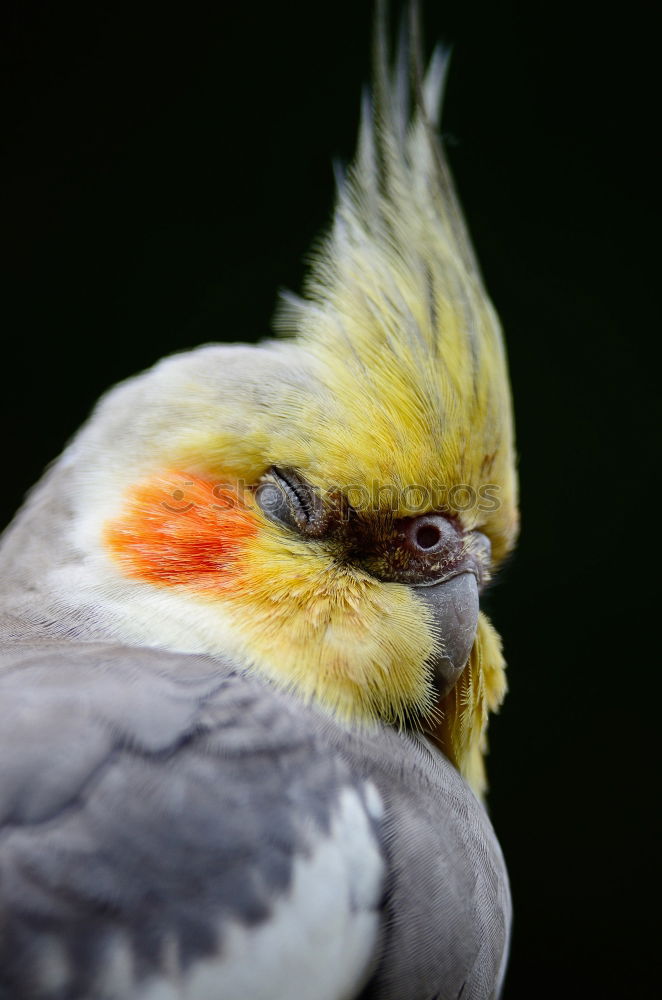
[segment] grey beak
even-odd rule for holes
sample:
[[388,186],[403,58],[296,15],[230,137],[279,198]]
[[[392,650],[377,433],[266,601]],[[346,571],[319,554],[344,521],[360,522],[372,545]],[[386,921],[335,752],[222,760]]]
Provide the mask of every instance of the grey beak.
[[479,600],[476,576],[471,572],[464,572],[445,581],[428,586],[419,586],[414,588],[416,595],[426,603],[431,611],[439,640],[438,650],[431,663],[434,674],[435,685],[441,698],[452,689],[467,663],[476,633],[479,611]]

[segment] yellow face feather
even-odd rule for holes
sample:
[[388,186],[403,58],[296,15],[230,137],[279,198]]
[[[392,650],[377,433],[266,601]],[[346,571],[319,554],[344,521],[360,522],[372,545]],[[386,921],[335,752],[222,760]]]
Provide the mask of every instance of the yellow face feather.
[[[294,468],[324,495],[338,492],[367,520],[386,524],[431,510],[453,516],[465,531],[480,529],[492,544],[492,570],[514,546],[518,525],[512,417],[506,360],[498,319],[484,289],[435,131],[445,66],[443,54],[436,52],[425,80],[414,78],[413,112],[408,111],[403,80],[390,85],[383,42],[378,47],[375,97],[365,108],[357,160],[340,185],[333,229],[315,258],[303,299],[287,298],[277,320],[311,386],[286,378],[273,387],[270,406],[237,408],[237,400],[219,400],[212,407],[194,382],[189,389],[198,417],[183,422],[159,458],[191,475],[249,488],[241,504],[243,523],[253,524],[236,550],[229,585],[201,587],[200,577],[176,581],[186,601],[224,606],[223,630],[217,648],[222,652],[228,628],[233,636],[232,648],[243,662],[348,719],[423,723],[479,792],[485,787],[482,763],[488,710],[496,710],[505,692],[504,664],[498,637],[482,614],[471,657],[454,691],[436,704],[428,665],[438,637],[425,604],[403,583],[380,581],[324,539],[304,540],[263,516],[252,491],[271,465]],[[111,524],[115,557],[128,575],[135,574],[127,525],[133,514],[125,506]]]
[[424,715],[433,710],[429,679],[423,666],[431,655],[433,643],[428,614],[409,589],[397,584],[385,584],[355,568],[332,559],[322,546],[304,543],[286,548],[274,528],[266,524],[247,547],[241,573],[230,601],[242,632],[251,637],[245,651],[256,666],[276,680],[325,705],[337,714],[355,721],[381,719],[400,726],[421,711]]

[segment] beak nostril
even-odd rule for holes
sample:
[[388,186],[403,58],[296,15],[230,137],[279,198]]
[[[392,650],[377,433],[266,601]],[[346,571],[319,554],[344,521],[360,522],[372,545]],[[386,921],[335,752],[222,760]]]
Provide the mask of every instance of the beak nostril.
[[437,582],[463,570],[464,537],[461,527],[450,517],[444,514],[432,512],[426,514],[402,519],[396,526],[391,574],[388,578],[400,580],[414,584]]
[[430,549],[436,546],[439,542],[441,537],[441,533],[438,527],[432,524],[424,524],[417,529],[415,538],[418,546],[423,549]]

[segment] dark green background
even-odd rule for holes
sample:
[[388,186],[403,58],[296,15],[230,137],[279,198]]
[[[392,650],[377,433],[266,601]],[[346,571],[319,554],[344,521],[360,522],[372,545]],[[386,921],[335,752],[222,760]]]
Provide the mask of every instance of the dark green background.
[[[426,5],[427,37],[455,43],[444,124],[450,157],[488,285],[506,329],[518,423],[523,519],[520,550],[487,600],[504,638],[512,693],[491,730],[491,810],[512,874],[516,925],[506,998],[639,996],[654,960],[651,854],[657,790],[650,774],[650,741],[658,727],[657,651],[646,657],[642,642],[654,628],[652,541],[657,532],[654,390],[660,378],[653,352],[660,309],[653,301],[657,231],[652,215],[652,137],[660,128],[649,98],[653,80],[652,26],[643,22],[643,5],[611,10],[599,4],[454,2]],[[277,288],[299,288],[308,245],[329,219],[333,196],[331,160],[352,156],[360,88],[369,74],[370,3],[344,2],[185,6],[166,10],[107,3],[19,5],[5,10],[2,41],[7,111],[3,121],[8,286],[2,301],[2,524],[10,518],[26,490],[77,428],[102,390],[167,353],[211,340],[256,340],[268,334]]]

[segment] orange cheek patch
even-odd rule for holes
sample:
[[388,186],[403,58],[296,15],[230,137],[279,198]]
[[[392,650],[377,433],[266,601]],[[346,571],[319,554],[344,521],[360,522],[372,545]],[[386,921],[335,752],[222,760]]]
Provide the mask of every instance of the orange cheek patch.
[[126,574],[153,583],[168,585],[188,584],[197,588],[214,589],[228,583],[237,569],[237,561],[245,545],[257,532],[258,527],[253,514],[230,487],[177,471],[171,471],[155,477],[135,487],[127,494],[120,515],[106,526],[104,537],[105,544]]

